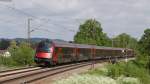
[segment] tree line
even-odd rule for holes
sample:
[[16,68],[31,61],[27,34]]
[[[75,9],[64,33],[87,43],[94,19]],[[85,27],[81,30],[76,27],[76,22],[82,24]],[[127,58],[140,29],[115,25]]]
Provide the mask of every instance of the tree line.
[[74,42],[76,43],[85,44],[89,44],[101,46],[115,47],[126,48],[124,47],[129,48],[130,48],[134,49],[138,47],[137,46],[138,40],[135,38],[125,33],[120,34],[115,37],[112,38],[108,37],[106,33],[104,33],[102,28],[100,22],[99,22],[94,19],[90,19],[86,21],[84,22],[86,23],[84,23],[79,26],[79,30],[75,36],[74,37]]
[[150,55],[150,29],[148,28],[144,30],[144,34],[142,35],[140,39],[137,39],[126,33],[124,33],[120,34],[115,37],[111,38],[107,36],[107,34],[103,32],[103,30],[101,26],[101,23],[94,19],[89,19],[84,22],[84,23],[79,26],[79,30],[75,36],[74,37],[74,41],[75,43],[84,44],[88,44],[102,46],[114,47],[125,48],[129,48],[134,49],[134,50],[143,54],[145,54]]
[[[130,48],[135,50],[139,56],[140,59],[149,58],[146,60],[149,60],[150,52],[150,29],[146,28],[148,29],[144,30],[144,34],[142,36],[139,40],[133,37],[128,34],[124,33],[120,34],[115,37],[111,38],[107,36],[107,34],[103,32],[103,29],[100,22],[94,19],[89,19],[84,22],[84,23],[79,26],[79,29],[77,33],[75,34],[74,39],[74,43],[85,44],[96,45],[100,46],[115,47],[126,48]],[[31,58],[33,58],[34,54],[34,49],[37,45],[37,43],[32,43],[27,45],[27,43],[25,42],[11,41],[6,39],[2,39],[1,41],[0,39],[0,49],[7,49],[11,52],[12,56],[19,56],[14,58],[17,58],[13,60],[17,60],[22,58],[23,55],[23,58],[28,58],[23,60],[25,61],[19,61],[21,62],[19,63],[26,65],[26,64],[30,64],[32,63],[25,60],[27,60]],[[27,56],[28,55],[24,55],[28,53],[31,53]],[[17,57],[21,56],[20,57],[20,58]],[[28,57],[29,56],[31,57]],[[144,57],[145,56],[147,57]]]

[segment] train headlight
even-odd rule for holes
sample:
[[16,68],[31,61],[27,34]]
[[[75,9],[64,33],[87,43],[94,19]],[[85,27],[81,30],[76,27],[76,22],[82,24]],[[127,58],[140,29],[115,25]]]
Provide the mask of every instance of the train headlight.
[[124,51],[126,50],[122,50],[122,53],[126,52]]
[[52,58],[52,53],[49,53],[49,58]]

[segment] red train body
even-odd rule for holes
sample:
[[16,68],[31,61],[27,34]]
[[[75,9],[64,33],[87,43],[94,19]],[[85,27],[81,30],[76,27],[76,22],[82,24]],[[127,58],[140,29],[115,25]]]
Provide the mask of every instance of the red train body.
[[54,41],[50,41],[46,40],[39,43],[38,47],[36,48],[35,61],[38,64],[42,64],[51,65],[63,63],[79,61],[89,60],[96,59],[113,59],[120,58],[133,57],[134,55],[134,53],[132,49],[118,48],[106,47],[91,45],[77,44],[64,42]]

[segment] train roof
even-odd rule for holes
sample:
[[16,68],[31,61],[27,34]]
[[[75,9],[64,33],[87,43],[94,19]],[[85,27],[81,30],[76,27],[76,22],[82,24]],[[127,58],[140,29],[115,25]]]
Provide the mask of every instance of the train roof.
[[[92,48],[106,50],[125,50],[125,48],[120,48],[106,47],[102,46],[90,45],[82,44],[78,44],[66,42],[56,41],[52,41],[52,43],[53,43],[55,47],[63,47],[74,48],[72,47],[81,48],[87,48],[91,49]],[[133,49],[129,49],[127,50],[131,50]]]

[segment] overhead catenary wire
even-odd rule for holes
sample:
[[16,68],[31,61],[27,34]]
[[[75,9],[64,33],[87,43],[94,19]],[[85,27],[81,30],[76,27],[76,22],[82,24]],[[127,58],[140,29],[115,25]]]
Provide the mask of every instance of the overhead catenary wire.
[[[65,27],[64,26],[57,23],[52,22],[54,23],[50,25],[59,26],[61,28],[66,29],[71,32],[77,32],[75,30]],[[49,18],[48,21],[47,21],[44,23],[36,27],[38,27],[39,28],[43,26],[45,26],[45,24],[50,22]]]
[[[37,19],[43,21],[47,23],[48,23],[52,21],[50,19],[40,18],[37,17],[31,14],[25,12],[21,10],[14,7],[10,7],[12,6],[1,4],[4,5],[6,7],[18,12],[26,16],[31,17],[34,19]],[[60,27],[68,30],[72,32],[77,32],[75,30],[64,27],[62,25],[55,23],[52,24],[52,22],[51,24],[56,26],[60,26]],[[43,25],[42,23],[39,27],[43,26]]]
[[12,20],[5,20],[0,18],[0,23],[3,23],[15,25],[22,25],[24,23],[19,23]]
[[33,29],[29,32],[37,31],[35,30],[40,30],[45,31],[50,33],[54,33],[58,35],[63,35],[65,34],[55,32],[47,29],[35,28]]
[[[68,30],[72,32],[77,32],[75,30],[65,27],[63,25],[55,23],[51,24],[57,26],[58,26],[62,28],[63,27],[63,28]],[[53,21],[49,19],[45,19],[43,18],[45,21],[46,22],[36,27],[39,27],[44,26],[45,23],[48,23]],[[36,5],[41,6],[39,3],[31,1],[33,3],[38,4]],[[49,10],[49,9],[48,8],[48,10]],[[65,17],[65,19],[66,19],[66,18]],[[67,26],[68,26],[68,25],[67,24]]]
[[[23,11],[20,9],[18,9],[14,7],[7,5],[1,4],[5,6],[7,6],[5,7],[12,9],[10,10],[14,10],[14,11],[24,15],[28,17],[26,18],[31,18],[35,20],[33,21],[39,20],[45,23],[50,23],[50,25],[59,26],[59,28],[62,28],[65,32],[62,33],[64,34],[58,32],[54,32],[50,30],[41,28],[42,27],[46,25],[42,24],[40,24],[42,25],[38,27],[38,30],[41,30],[46,32],[50,32],[52,35],[52,33],[56,35],[62,36],[63,35],[63,36],[67,34],[66,33],[66,31],[77,32],[75,30],[65,27],[65,25],[57,23],[52,22],[52,20],[44,18],[40,18],[38,17]],[[31,27],[31,31],[32,29],[33,28],[33,29],[36,28],[36,27]]]

